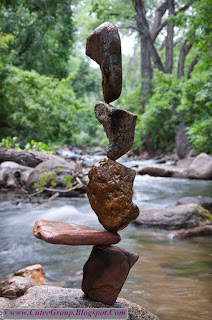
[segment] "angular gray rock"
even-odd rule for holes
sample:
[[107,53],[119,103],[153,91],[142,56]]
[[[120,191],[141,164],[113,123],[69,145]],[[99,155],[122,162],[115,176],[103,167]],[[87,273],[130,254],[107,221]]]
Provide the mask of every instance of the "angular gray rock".
[[[37,287],[30,288],[25,295],[17,299],[13,300],[6,299],[4,298],[0,298],[0,308],[65,308],[81,308],[79,309],[88,308],[108,308],[109,306],[100,302],[96,302],[92,301],[85,296],[81,290],[77,289],[62,288],[54,286],[35,286]],[[110,308],[128,308],[128,320],[158,320],[158,317],[142,307],[127,300],[118,298],[117,300]],[[0,313],[0,320],[4,319]]]
[[136,115],[130,112],[120,109],[118,109],[110,105],[100,101],[95,105],[95,115],[97,119],[103,126],[107,136],[109,140],[109,146],[107,151],[107,155],[109,159],[115,160],[128,152],[132,148],[134,139],[135,128],[137,117]]
[[102,72],[102,85],[104,98],[105,102],[109,103],[115,100],[120,96],[122,87],[122,70],[121,47],[121,43],[119,35],[118,30],[114,25],[108,22],[105,22],[95,29],[87,39],[86,48],[86,54],[92,59],[98,63]]
[[202,153],[196,157],[191,164],[188,169],[188,177],[194,179],[203,179],[208,180],[212,179],[212,157],[205,153]]
[[176,230],[184,228],[186,229],[191,228],[198,226],[208,225],[212,224],[212,214],[208,211],[201,207],[195,204],[188,204],[186,205],[172,206],[161,209],[141,211],[139,216],[133,223],[141,227],[148,228],[157,228],[169,230]]

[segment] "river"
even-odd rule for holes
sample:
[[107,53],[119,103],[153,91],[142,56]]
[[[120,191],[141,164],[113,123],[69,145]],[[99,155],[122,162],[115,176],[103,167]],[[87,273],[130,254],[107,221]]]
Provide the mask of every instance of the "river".
[[[154,313],[162,320],[212,320],[212,243],[210,237],[189,239],[181,241],[169,239],[167,231],[145,230],[130,225],[120,233],[122,239],[118,246],[139,253],[140,257],[139,261],[134,265],[122,290],[120,296],[132,301],[146,308]],[[91,247],[87,246],[77,247],[53,245],[46,243],[35,238],[32,233],[34,222],[38,219],[48,219],[86,225],[102,229],[86,198],[57,199],[51,202],[40,205],[25,203],[16,199],[12,200],[0,193],[0,241],[1,245],[0,258],[0,279],[4,279],[19,269],[29,265],[39,263],[43,265],[45,276],[48,284],[69,287],[80,288],[82,276],[82,269],[91,251]],[[134,188],[134,200],[141,210],[160,208],[174,204],[176,200],[184,196],[192,196],[203,195],[212,197],[212,181],[208,181],[150,177],[146,176],[136,176]],[[127,166],[131,166],[133,162],[127,162]]]

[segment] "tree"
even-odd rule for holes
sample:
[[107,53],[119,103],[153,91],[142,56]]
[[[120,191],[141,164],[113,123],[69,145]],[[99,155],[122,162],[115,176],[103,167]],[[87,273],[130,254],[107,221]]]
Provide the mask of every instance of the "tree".
[[49,75],[53,75],[59,78],[67,76],[68,61],[73,40],[73,36],[74,28],[72,20],[71,0],[58,1],[54,0],[29,0],[31,1],[22,0],[18,1],[5,1],[1,4],[0,19],[0,29],[3,34],[9,34],[13,35],[14,39],[11,46],[11,51],[12,55],[11,59],[11,63],[16,66],[26,70],[35,70],[41,74]]

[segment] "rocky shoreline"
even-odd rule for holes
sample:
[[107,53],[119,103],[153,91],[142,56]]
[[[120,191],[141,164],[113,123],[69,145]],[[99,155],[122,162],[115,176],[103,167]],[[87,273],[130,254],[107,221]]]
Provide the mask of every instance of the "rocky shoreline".
[[[19,298],[14,300],[10,300],[5,298],[0,298],[0,308],[4,309],[9,308],[82,308],[113,308],[111,309],[128,308],[128,320],[158,320],[158,317],[153,314],[144,308],[125,299],[119,298],[117,300],[113,305],[108,305],[100,302],[92,301],[86,297],[80,289],[62,288],[54,286],[36,286],[29,289],[25,295]],[[0,315],[0,319],[3,319],[2,315]]]

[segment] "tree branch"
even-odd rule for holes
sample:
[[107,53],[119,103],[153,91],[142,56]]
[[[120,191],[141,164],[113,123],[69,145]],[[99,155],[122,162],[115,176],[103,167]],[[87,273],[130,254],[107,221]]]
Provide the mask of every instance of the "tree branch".
[[187,75],[188,79],[191,77],[191,73],[192,73],[195,66],[198,62],[200,58],[199,55],[196,55],[196,56],[192,61],[189,66],[188,69]]
[[188,40],[185,40],[185,41],[181,48],[179,56],[178,65],[178,69],[177,78],[180,79],[183,75],[184,77],[184,66],[186,57],[190,50],[192,46],[193,45],[189,43]]
[[[161,25],[161,21],[163,16],[168,9],[168,0],[165,1],[165,2],[161,4],[162,5],[158,7],[155,12],[155,16],[151,32],[151,36],[155,41],[156,37],[156,32],[159,28]],[[157,34],[158,35],[159,31]]]

